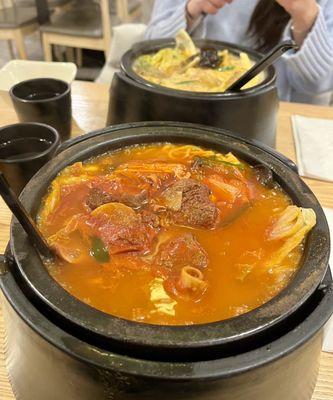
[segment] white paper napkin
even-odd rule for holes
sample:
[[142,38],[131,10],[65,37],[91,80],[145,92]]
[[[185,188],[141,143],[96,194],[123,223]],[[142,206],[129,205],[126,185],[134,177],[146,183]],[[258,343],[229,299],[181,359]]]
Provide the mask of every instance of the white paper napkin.
[[[323,351],[329,352],[333,352],[333,316],[328,323],[325,328],[325,333],[323,347]],[[333,241],[333,209],[329,208],[324,208],[324,209],[328,223],[330,228],[331,238]],[[330,265],[332,273],[333,273],[333,251],[331,251],[330,261]]]
[[[293,130],[297,156],[297,162],[300,175],[305,177],[333,182],[333,119],[326,119],[310,118],[297,115],[293,115],[292,120]],[[332,118],[333,116],[333,108],[332,110]]]

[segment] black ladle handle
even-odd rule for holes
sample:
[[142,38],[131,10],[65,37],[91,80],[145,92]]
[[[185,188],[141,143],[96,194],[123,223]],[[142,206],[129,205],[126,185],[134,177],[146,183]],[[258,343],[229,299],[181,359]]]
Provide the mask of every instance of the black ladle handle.
[[283,42],[274,48],[265,56],[249,70],[244,74],[226,90],[229,91],[237,91],[241,90],[243,86],[253,79],[256,76],[264,70],[271,65],[287,51],[293,49],[297,50],[298,48],[295,42],[289,40]]
[[53,254],[46,241],[34,222],[20,201],[15,193],[12,189],[2,173],[0,171],[0,195],[17,219],[40,254],[43,258],[48,259],[53,258]]

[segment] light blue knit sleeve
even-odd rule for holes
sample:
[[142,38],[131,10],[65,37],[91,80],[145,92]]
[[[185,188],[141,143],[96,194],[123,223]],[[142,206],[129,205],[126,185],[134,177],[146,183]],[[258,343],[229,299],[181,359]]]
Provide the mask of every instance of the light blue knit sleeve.
[[[333,90],[333,0],[328,0],[326,4],[321,6],[318,17],[311,31],[308,35],[299,51],[285,54],[283,57],[289,84],[297,91],[301,93],[318,94]],[[285,30],[284,39],[292,39],[291,28],[290,23]]]
[[145,39],[154,39],[163,38],[174,37],[181,28],[186,29],[187,22],[186,19],[186,13],[185,8],[186,4],[186,0],[155,0],[154,6],[151,19],[145,34]]

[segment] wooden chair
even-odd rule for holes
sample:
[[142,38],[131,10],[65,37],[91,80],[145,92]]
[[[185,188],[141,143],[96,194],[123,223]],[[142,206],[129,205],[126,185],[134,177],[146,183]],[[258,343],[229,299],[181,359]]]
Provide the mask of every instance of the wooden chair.
[[118,17],[122,23],[127,23],[135,21],[135,20],[139,20],[142,15],[142,1],[140,0],[116,0],[117,13]]
[[[63,9],[65,9],[70,4],[72,0],[47,0],[47,2],[48,6],[51,11],[57,11]],[[36,0],[16,0],[18,4],[24,7],[35,7],[36,3]]]
[[38,30],[37,13],[36,7],[24,7],[16,5],[13,0],[0,0],[0,40],[7,40],[12,58],[14,55],[13,53],[12,42],[14,42],[17,48],[20,59],[27,59],[27,55],[24,41],[26,36]]
[[104,51],[106,58],[109,52],[111,37],[111,21],[109,4],[109,0],[89,1],[78,0],[71,4],[71,7],[53,14],[49,22],[40,26],[40,30],[42,34],[42,38],[45,61],[52,61],[52,45],[65,46],[69,48],[75,48],[80,49],[84,48]]

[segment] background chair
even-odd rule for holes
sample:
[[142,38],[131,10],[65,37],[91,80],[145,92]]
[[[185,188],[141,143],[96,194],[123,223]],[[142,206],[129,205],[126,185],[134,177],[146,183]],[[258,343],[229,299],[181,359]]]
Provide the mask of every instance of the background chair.
[[[55,11],[60,10],[64,8],[69,5],[72,1],[73,0],[47,0],[47,3],[50,10]],[[36,5],[36,0],[16,0],[17,4],[24,7],[35,7]]]
[[[109,0],[89,1],[77,0],[70,4],[65,10],[54,13],[48,23],[41,25],[40,30],[42,34],[42,38],[45,61],[52,61],[52,45],[56,45],[65,46],[71,48],[99,50],[104,51],[106,58],[109,51],[111,38],[111,18],[110,13]],[[80,60],[77,62],[80,64]]]
[[142,1],[140,0],[116,0],[116,4],[117,12],[118,17],[122,23],[126,23],[130,22],[137,21],[141,18],[142,14]]
[[28,7],[20,6],[12,0],[0,0],[0,40],[7,40],[8,42],[10,52],[12,57],[14,57],[12,42],[14,42],[17,48],[18,54],[21,59],[27,59],[27,55],[25,45],[24,37],[38,30],[37,12],[35,7]]

